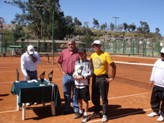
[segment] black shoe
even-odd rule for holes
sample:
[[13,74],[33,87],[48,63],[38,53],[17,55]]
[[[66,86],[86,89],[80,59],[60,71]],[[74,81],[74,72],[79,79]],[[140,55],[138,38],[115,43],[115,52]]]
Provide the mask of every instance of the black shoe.
[[102,114],[100,113],[96,113],[94,112],[93,114],[89,116],[89,119],[101,118],[102,116]]
[[78,112],[76,112],[75,115],[74,119],[75,119],[79,118],[83,116],[84,115]]

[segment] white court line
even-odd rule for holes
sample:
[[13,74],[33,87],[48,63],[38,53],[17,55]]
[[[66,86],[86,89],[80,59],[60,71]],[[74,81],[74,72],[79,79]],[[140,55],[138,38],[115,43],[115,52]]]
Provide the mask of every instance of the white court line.
[[[109,100],[122,98],[135,96],[149,94],[147,93],[152,93],[150,92],[143,92],[145,93],[140,93],[127,95],[122,96],[112,97],[108,98]],[[91,102],[90,100],[89,102]]]
[[[152,110],[150,109],[144,109],[143,111],[139,111],[128,113],[125,114],[112,117],[109,117],[112,119],[113,119],[126,116],[139,113],[145,111],[146,112]],[[116,99],[128,97],[142,95],[147,94],[152,92],[146,92],[144,93],[140,93],[128,95],[115,97],[107,98],[111,100],[112,99]],[[98,120],[88,121],[88,123],[101,122],[101,119],[96,119]],[[109,119],[109,120],[110,120],[111,119]]]
[[115,63],[126,64],[135,65],[148,66],[153,66],[155,64],[148,64],[142,63],[138,63],[126,62],[119,61],[115,61]]
[[0,114],[4,113],[17,112],[17,110],[10,110],[6,111],[0,111]]
[[0,84],[9,83],[10,84],[14,82],[15,81],[0,81]]
[[[111,100],[112,99],[116,99],[128,97],[142,95],[147,94],[152,92],[146,92],[144,93],[140,93],[128,95],[115,97],[107,98]],[[12,112],[16,112],[18,110],[10,110],[8,111],[1,111],[0,113],[7,113]],[[91,102],[90,100],[89,102]],[[126,115],[125,113],[124,115]],[[145,111],[145,110],[144,109],[144,111]],[[136,112],[135,111],[135,113],[136,113]]]
[[114,97],[108,98],[108,99],[112,100],[110,99],[115,99],[127,97],[135,96],[147,94],[152,92],[143,92],[145,93],[140,93],[127,95]]
[[[139,111],[128,113],[121,115],[110,117],[109,120],[110,122],[110,119],[113,119],[121,117],[125,117],[126,116],[135,114],[149,111],[152,109],[144,109],[143,111]],[[101,119],[96,119],[98,120],[94,120],[92,121],[93,120],[86,122],[88,123],[101,122]]]

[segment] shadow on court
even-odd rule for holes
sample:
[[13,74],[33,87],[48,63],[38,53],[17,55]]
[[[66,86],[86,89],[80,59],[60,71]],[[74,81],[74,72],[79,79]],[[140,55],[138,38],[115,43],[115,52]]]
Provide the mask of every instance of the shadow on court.
[[[38,117],[34,117],[26,118],[26,120],[29,120],[31,119],[35,120],[39,120],[50,117],[53,117],[51,110],[51,106],[49,105],[45,106],[31,107],[26,109],[32,109],[33,111],[37,116]],[[63,115],[62,107],[60,106],[61,107],[57,107],[55,108],[56,112],[55,116]]]
[[[141,108],[122,108],[122,106],[120,105],[108,105],[107,110],[108,117],[111,119],[116,119],[122,117],[130,116],[131,115],[143,114],[147,113]],[[89,107],[89,112],[93,112],[93,107],[91,107],[90,109]],[[102,112],[102,109],[101,110]]]
[[0,94],[0,96],[8,96],[10,94]]

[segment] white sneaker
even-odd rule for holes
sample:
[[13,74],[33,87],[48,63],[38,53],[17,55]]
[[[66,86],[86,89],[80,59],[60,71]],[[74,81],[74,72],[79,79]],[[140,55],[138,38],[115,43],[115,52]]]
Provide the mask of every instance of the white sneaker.
[[89,120],[88,116],[84,116],[82,120],[82,123],[85,123]]
[[164,121],[164,118],[161,114],[157,120],[157,121],[162,122],[160,121]]
[[158,115],[156,112],[152,112],[149,114],[146,115],[149,117],[154,117]]
[[107,122],[108,121],[108,117],[105,115],[103,115],[102,120],[102,122]]

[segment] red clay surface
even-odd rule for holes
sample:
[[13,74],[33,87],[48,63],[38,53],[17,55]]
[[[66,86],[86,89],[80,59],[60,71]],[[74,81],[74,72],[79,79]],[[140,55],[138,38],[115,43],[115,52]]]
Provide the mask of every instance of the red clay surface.
[[[109,116],[109,123],[156,123],[157,118],[147,118],[146,114],[151,112],[150,106],[149,102],[150,102],[151,89],[148,85],[151,72],[152,66],[131,65],[121,64],[117,64],[117,72],[115,80],[111,83],[108,96],[109,100],[108,112]],[[22,111],[16,111],[16,96],[11,94],[11,88],[12,84],[16,79],[16,67],[19,71],[21,73],[20,68],[20,57],[1,57],[0,60],[0,106],[1,104],[0,113],[0,123],[15,123],[26,122],[33,123],[37,122],[42,123],[80,123],[82,119],[74,119],[74,113],[67,115],[62,115],[61,111],[58,111],[56,116],[51,116],[50,104],[48,102],[44,108],[42,105],[34,105],[27,108],[26,115],[26,120],[22,121]],[[61,77],[62,75],[56,63],[52,65],[50,57],[50,64],[45,57],[41,57],[42,63],[38,65],[38,72],[39,74],[45,70],[47,75],[51,70],[54,70],[53,82],[57,84],[59,88],[61,98],[63,99],[62,86]],[[138,57],[140,58],[130,56],[128,57],[116,56],[112,56],[114,61],[122,61],[132,63],[145,63],[152,64],[157,60],[154,58],[144,58]],[[89,114],[93,113],[93,105],[90,100],[89,107]],[[90,123],[97,123],[101,122],[101,118],[88,121]],[[19,79],[23,79],[22,74]]]

